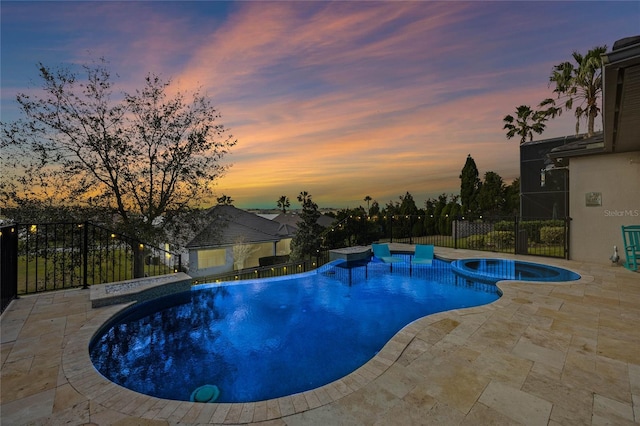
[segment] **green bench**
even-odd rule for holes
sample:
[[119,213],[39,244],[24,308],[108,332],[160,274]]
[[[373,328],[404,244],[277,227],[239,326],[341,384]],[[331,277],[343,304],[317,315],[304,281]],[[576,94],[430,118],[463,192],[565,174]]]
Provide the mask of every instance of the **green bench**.
[[626,268],[632,271],[637,271],[640,260],[640,225],[621,226],[626,261],[624,265]]

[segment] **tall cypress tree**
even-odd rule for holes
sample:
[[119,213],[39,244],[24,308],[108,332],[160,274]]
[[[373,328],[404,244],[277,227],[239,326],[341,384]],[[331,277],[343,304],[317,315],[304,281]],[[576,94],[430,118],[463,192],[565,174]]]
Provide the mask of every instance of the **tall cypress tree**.
[[481,184],[481,180],[479,178],[479,173],[474,160],[469,153],[460,175],[461,183],[460,195],[462,206],[462,210],[463,214],[475,214],[478,210],[478,203],[477,199]]
[[297,224],[298,228],[292,239],[291,246],[291,252],[290,257],[294,260],[301,260],[305,258],[311,258],[317,251],[320,247],[321,243],[320,236],[323,229],[317,222],[321,214],[318,209],[318,205],[312,201],[311,195],[308,192],[304,191],[298,195],[297,199],[302,205],[302,211],[300,215],[301,220]]

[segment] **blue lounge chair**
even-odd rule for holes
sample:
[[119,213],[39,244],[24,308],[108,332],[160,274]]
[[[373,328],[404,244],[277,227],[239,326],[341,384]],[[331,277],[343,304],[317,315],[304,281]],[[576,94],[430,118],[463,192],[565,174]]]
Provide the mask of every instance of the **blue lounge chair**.
[[389,248],[388,244],[372,244],[372,246],[374,257],[380,260],[385,263],[391,264],[391,270],[393,267],[393,263],[402,262],[402,260],[398,258],[392,257]]
[[411,265],[431,265],[433,261],[434,257],[434,245],[416,245],[415,249],[415,253],[411,261]]
[[622,233],[625,256],[625,262],[624,266],[631,271],[636,271],[639,269],[640,259],[640,225],[632,225],[630,226],[622,226]]

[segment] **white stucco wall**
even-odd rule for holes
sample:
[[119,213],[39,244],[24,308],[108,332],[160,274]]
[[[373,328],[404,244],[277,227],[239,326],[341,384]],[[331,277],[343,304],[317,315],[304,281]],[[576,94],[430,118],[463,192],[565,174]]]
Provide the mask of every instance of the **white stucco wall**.
[[[621,225],[640,225],[640,152],[578,157],[571,158],[569,166],[570,176],[570,214],[572,218],[570,240],[570,259],[610,265],[609,257],[613,254],[613,246],[617,245],[621,257],[623,258]],[[601,206],[586,206],[586,193],[601,193]]]
[[189,267],[188,272],[192,277],[197,278],[228,272],[232,271],[234,262],[232,247],[225,247],[216,249],[224,251],[224,262],[215,266],[204,267],[199,264],[199,249],[189,249]]
[[[250,244],[246,245],[246,249],[240,249],[236,247],[225,247],[213,249],[214,250],[225,251],[224,258],[224,262],[214,266],[205,267],[199,263],[199,249],[189,249],[189,273],[192,277],[197,278],[226,273],[239,269],[257,267],[259,266],[259,258],[277,255],[283,255],[290,254],[290,248],[291,238],[278,241],[274,246],[274,242]],[[213,250],[211,249],[200,249],[202,250]]]

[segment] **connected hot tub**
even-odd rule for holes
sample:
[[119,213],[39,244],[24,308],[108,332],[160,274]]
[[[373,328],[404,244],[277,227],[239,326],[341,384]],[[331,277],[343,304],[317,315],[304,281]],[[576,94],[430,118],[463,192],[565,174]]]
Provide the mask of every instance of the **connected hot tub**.
[[451,267],[452,271],[458,275],[471,280],[489,283],[495,283],[501,280],[514,280],[548,282],[559,282],[572,281],[580,279],[580,275],[572,271],[566,269],[548,265],[530,262],[520,261],[518,260],[473,258],[475,259],[463,259],[452,262]]

